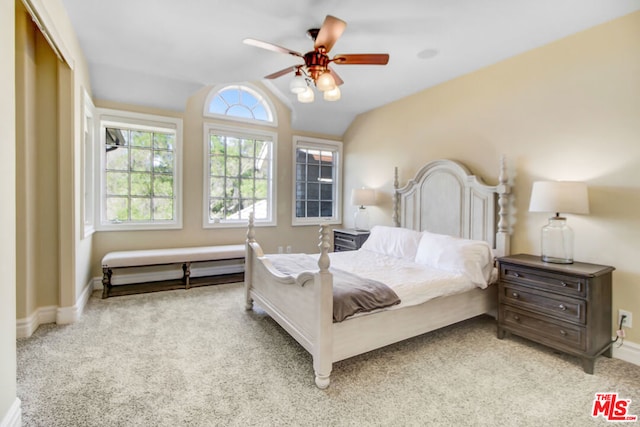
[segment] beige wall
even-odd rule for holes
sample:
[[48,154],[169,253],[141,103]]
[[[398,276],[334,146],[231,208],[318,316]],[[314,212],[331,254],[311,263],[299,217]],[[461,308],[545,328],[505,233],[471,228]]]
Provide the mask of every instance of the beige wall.
[[16,205],[18,220],[17,228],[20,238],[17,248],[17,315],[19,319],[31,318],[39,307],[56,306],[65,310],[57,312],[59,322],[73,321],[79,314],[77,305],[82,292],[90,280],[90,262],[92,238],[81,239],[81,159],[82,87],[90,91],[88,69],[81,50],[62,4],[59,0],[27,0],[28,4],[61,56],[57,55],[34,24],[21,3],[17,1],[16,26],[15,32],[17,51],[16,59],[17,151],[17,179],[18,197]]
[[15,39],[14,0],[0,0],[0,115],[2,122],[0,129],[0,147],[2,151],[0,158],[0,199],[4,205],[0,212],[0,223],[2,227],[0,242],[0,409],[0,424],[7,425],[16,414],[11,412],[12,405],[17,404],[16,371],[16,305],[16,248],[15,243],[16,223],[15,210],[6,207],[14,206],[16,198],[15,181],[15,82]]
[[[640,181],[640,11],[507,60],[359,116],[345,134],[345,196],[354,188],[363,185],[381,189],[382,205],[370,209],[373,223],[391,224],[390,200],[394,165],[399,167],[402,185],[412,177],[423,163],[438,158],[449,158],[463,161],[475,173],[490,183],[497,181],[500,156],[505,154],[511,170],[515,171],[514,214],[517,221],[512,238],[512,251],[539,254],[539,234],[548,214],[527,213],[532,181],[537,180],[585,180],[589,186],[591,215],[568,215],[568,220],[575,232],[575,260],[615,266],[613,298],[614,314],[620,308],[640,313]],[[640,328],[636,326],[627,333],[628,340],[640,344]]]
[[[183,229],[166,231],[104,232],[96,232],[94,240],[94,255],[92,263],[94,277],[100,275],[100,260],[108,251],[146,248],[153,248],[243,243],[246,237],[246,228],[220,229],[202,229],[203,179],[203,146],[204,142],[203,127],[205,120],[203,116],[204,101],[212,87],[205,87],[188,99],[184,114],[153,109],[119,104],[97,100],[95,106],[178,117],[183,118]],[[290,110],[268,92],[266,88],[259,83],[255,83],[274,103],[278,120],[278,127],[257,127],[271,131],[277,131],[277,227],[259,227],[255,233],[266,251],[275,252],[277,247],[291,245],[294,252],[317,252],[317,235],[318,231],[316,226],[291,226],[292,198],[292,135],[297,134],[318,137],[322,135],[295,132],[291,128]],[[206,119],[207,122],[216,123],[214,119]]]

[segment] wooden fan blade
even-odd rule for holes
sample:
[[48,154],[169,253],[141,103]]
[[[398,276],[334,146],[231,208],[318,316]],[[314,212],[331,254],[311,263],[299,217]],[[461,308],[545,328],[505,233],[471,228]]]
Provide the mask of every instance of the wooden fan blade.
[[303,57],[303,55],[297,52],[271,43],[258,40],[250,38],[247,38],[243,40],[245,44],[277,52],[284,53],[299,57]]
[[330,15],[327,15],[317,35],[314,46],[316,49],[322,46],[328,53],[342,34],[346,27],[346,22],[340,19]]
[[263,78],[268,79],[274,79],[287,74],[291,72],[295,71],[296,67],[294,66],[289,66],[289,67],[268,75]]
[[328,69],[330,73],[334,79],[335,83],[339,86],[343,84],[344,82],[340,77],[332,68],[328,67]]
[[389,54],[341,54],[335,56],[332,61],[337,64],[346,65],[357,65],[361,64],[366,65],[386,65],[389,60]]

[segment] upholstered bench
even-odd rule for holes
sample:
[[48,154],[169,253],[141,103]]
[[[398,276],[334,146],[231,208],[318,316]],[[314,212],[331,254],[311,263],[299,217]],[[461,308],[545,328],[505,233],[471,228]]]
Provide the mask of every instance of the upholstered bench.
[[[245,256],[245,245],[241,244],[228,245],[144,250],[120,251],[107,253],[102,259],[103,283],[102,299],[110,296],[170,289],[188,289],[193,286],[218,283],[229,283],[243,280],[243,273],[224,274],[199,278],[196,284],[191,276],[191,264],[219,261],[235,260],[243,264]],[[114,269],[170,265],[173,264],[182,264],[183,278],[158,281],[140,284],[112,285],[111,279]]]

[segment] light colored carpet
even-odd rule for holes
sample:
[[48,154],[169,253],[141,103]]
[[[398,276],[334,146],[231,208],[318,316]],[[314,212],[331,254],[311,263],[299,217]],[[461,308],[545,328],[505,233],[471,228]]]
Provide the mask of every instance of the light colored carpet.
[[594,375],[584,374],[578,360],[516,337],[498,341],[493,318],[480,317],[334,364],[331,387],[323,391],[315,388],[311,357],[272,320],[261,311],[244,312],[242,285],[234,284],[102,299],[95,292],[79,322],[67,326],[43,325],[32,337],[18,341],[18,397],[22,400],[23,426],[295,426],[422,426],[427,425],[466,426],[584,426],[609,424],[601,418],[592,419],[591,410],[595,392],[618,392],[622,398],[632,399],[630,414],[640,415],[640,367],[616,359],[598,358]]

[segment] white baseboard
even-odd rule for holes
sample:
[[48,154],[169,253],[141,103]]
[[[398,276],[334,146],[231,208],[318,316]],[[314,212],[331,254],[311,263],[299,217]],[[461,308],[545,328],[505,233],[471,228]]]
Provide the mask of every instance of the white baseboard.
[[68,324],[76,322],[82,314],[90,296],[93,291],[93,284],[95,279],[91,279],[83,289],[73,306],[67,307],[49,306],[37,308],[34,313],[26,318],[16,320],[16,338],[27,338],[31,336],[40,325],[48,323]]
[[21,427],[22,423],[21,410],[21,401],[17,396],[9,410],[0,421],[0,427]]
[[30,337],[41,324],[52,323],[56,323],[56,313],[59,307],[55,306],[38,307],[34,313],[26,318],[16,320],[16,338],[25,338]]
[[627,341],[625,340],[622,346],[618,347],[617,343],[613,344],[613,357],[640,366],[640,345],[636,343]]
[[76,322],[81,316],[93,290],[93,279],[91,279],[85,286],[73,306],[69,307],[57,307],[56,324],[70,324]]

